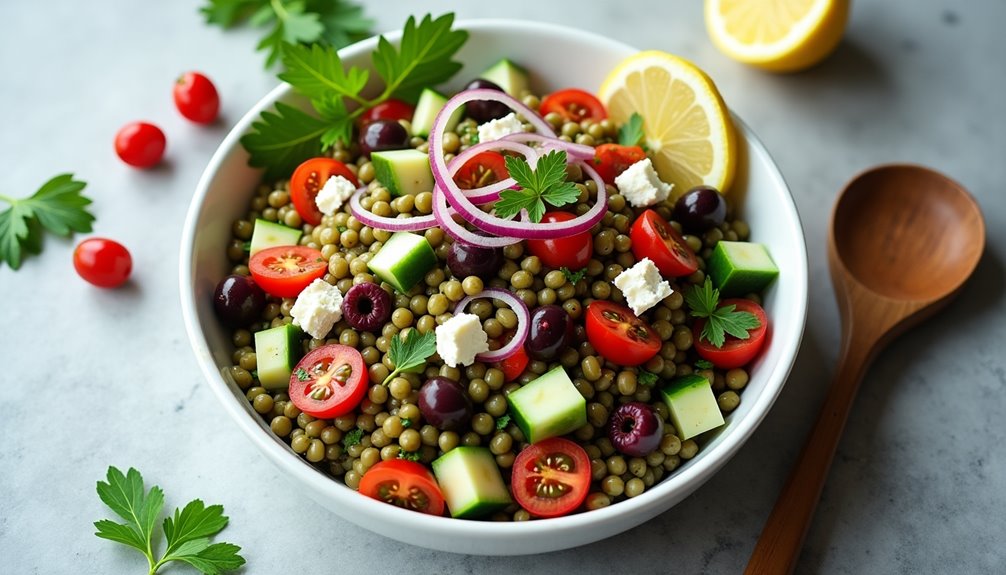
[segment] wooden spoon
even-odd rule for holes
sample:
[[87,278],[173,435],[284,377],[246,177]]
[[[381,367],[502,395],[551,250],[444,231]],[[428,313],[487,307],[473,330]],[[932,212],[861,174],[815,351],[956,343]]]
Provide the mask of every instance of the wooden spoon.
[[828,241],[829,263],[842,323],[841,353],[834,379],[817,422],[763,530],[744,573],[750,575],[792,573],[862,377],[874,356],[898,335],[935,313],[956,295],[975,268],[984,249],[985,227],[979,206],[963,187],[938,172],[914,165],[891,165],[875,167],[855,177],[843,190],[833,210]]

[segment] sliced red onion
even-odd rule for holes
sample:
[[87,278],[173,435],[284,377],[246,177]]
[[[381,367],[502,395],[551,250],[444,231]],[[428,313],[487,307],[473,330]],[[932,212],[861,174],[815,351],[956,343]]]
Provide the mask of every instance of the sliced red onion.
[[503,301],[517,314],[517,327],[513,338],[504,346],[496,350],[477,354],[475,359],[485,362],[497,362],[512,356],[522,347],[529,333],[530,327],[530,313],[523,301],[510,292],[502,289],[494,288],[488,288],[474,296],[467,296],[458,303],[453,312],[455,314],[461,313],[472,300],[482,298],[491,298]]
[[444,193],[438,187],[433,190],[433,215],[441,228],[455,240],[477,246],[492,248],[503,247],[520,242],[521,238],[494,236],[486,236],[478,234],[469,230],[463,225],[454,220],[452,216],[456,212],[447,206]]
[[[448,167],[448,171],[452,179],[468,160],[481,152],[503,150],[515,152],[523,155],[532,166],[536,165],[538,154],[533,148],[522,143],[507,141],[501,139],[477,144],[465,150],[452,159]],[[461,190],[464,195],[474,204],[482,204],[496,201],[499,197],[499,192],[512,187],[516,184],[514,178],[507,178],[489,185],[469,190]]]
[[406,231],[421,231],[437,225],[437,220],[432,214],[423,216],[407,218],[393,218],[375,215],[370,211],[363,208],[360,202],[361,196],[368,191],[365,186],[358,189],[349,199],[352,215],[363,224],[372,228],[393,232]]
[[525,143],[534,143],[541,144],[546,148],[566,151],[570,160],[589,160],[594,158],[595,154],[595,149],[590,146],[569,142],[553,137],[544,136],[537,133],[523,132],[506,135],[498,141],[509,141]]

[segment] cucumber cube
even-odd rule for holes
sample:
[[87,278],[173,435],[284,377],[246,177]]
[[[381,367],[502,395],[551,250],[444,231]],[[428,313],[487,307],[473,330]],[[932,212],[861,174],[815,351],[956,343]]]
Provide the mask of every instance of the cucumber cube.
[[292,371],[301,357],[301,330],[290,323],[280,326],[255,333],[255,350],[257,361],[258,378],[262,387],[271,390],[287,389]]
[[509,60],[504,58],[486,70],[480,77],[493,82],[499,86],[509,95],[517,98],[521,98],[521,93],[529,89],[529,76],[527,70]]
[[778,275],[779,271],[764,245],[755,243],[726,241],[719,241],[713,251],[707,265],[707,272],[723,297],[731,297],[760,292],[770,284]]
[[512,502],[494,457],[488,448],[460,446],[454,448],[432,462],[433,471],[452,516],[456,518],[470,518],[482,516],[504,508]]
[[724,424],[724,420],[711,388],[710,382],[703,376],[692,374],[675,379],[668,385],[659,391],[669,409],[672,422],[680,439],[685,440],[720,426]]
[[510,394],[508,398],[509,407],[516,424],[520,428],[528,442],[535,443],[551,437],[560,436],[574,431],[587,423],[585,399],[576,388],[562,367],[558,366]]
[[378,181],[388,188],[392,196],[413,195],[433,190],[434,182],[428,155],[415,149],[406,149],[376,152],[371,153],[371,161],[375,171],[375,176]]
[[437,259],[433,249],[424,237],[407,232],[395,232],[368,263],[368,268],[382,280],[388,283],[400,292],[405,293],[412,289],[437,263]]
[[[448,100],[445,96],[429,88],[425,88],[420,95],[411,122],[412,136],[428,137],[437,116]],[[450,117],[445,126],[446,131],[453,131],[460,121],[464,113],[464,106],[460,106]]]
[[302,235],[302,231],[296,228],[292,228],[281,224],[262,219],[256,219],[254,224],[253,233],[250,243],[250,255],[254,255],[259,251],[273,247],[298,245],[300,239]]

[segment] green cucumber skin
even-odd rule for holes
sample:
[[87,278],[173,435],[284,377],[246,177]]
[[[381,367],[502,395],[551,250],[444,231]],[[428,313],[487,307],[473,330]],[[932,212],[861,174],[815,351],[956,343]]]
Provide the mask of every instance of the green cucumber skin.
[[[396,232],[368,263],[368,268],[382,280],[393,286],[397,290],[403,293],[407,292],[425,277],[426,273],[437,264],[437,258],[432,248],[424,237],[406,232]],[[402,247],[407,242],[413,243],[408,247]]]
[[673,380],[666,386],[659,390],[666,402],[671,400],[682,392],[693,387],[703,385],[709,381],[704,377],[696,374],[687,375],[679,377]]
[[[439,112],[447,102],[448,98],[436,90],[425,88],[421,94],[416,106],[411,123],[413,136],[427,137]],[[445,131],[454,131],[464,114],[464,106],[460,106],[452,115],[445,125]]]
[[[501,474],[499,477],[499,485],[494,487],[502,487],[502,492],[493,494],[480,493],[474,500],[457,509],[450,509],[451,516],[455,518],[477,518],[504,508],[512,502],[503,482]],[[449,478],[443,477],[446,462],[461,458],[482,460],[481,463],[499,472],[495,459],[488,448],[481,447],[458,446],[432,462],[433,471],[443,491],[445,484],[449,484]]]
[[[273,366],[267,365],[274,360],[269,354],[258,354],[259,360],[266,365],[260,365],[259,372],[259,383],[265,388],[271,390],[284,389],[288,388],[290,375],[300,358],[301,342],[301,330],[290,323],[285,325],[255,333],[256,351],[260,345],[267,345],[268,338],[279,336],[285,338],[284,344],[286,349],[285,362],[280,366]],[[263,372],[269,373],[274,369],[286,371],[286,377],[274,380],[270,378],[263,382],[262,378]]]
[[527,69],[517,64],[506,58],[502,58],[483,72],[479,77],[493,82],[500,86],[507,94],[519,98],[521,91],[528,89],[530,82],[530,78]]
[[[250,242],[250,251],[249,255],[253,255],[259,251],[273,247],[297,245],[302,235],[302,231],[296,228],[292,228],[278,223],[262,219],[256,219],[254,223],[253,233]],[[267,235],[273,235],[277,237],[276,241],[264,239]]]
[[[530,443],[535,443],[548,438],[564,435],[572,432],[586,424],[586,401],[575,388],[562,367],[558,366],[511,394],[510,401],[510,412],[516,424]],[[523,396],[532,393],[532,386],[539,385],[556,385],[551,381],[559,375],[552,375],[561,370],[563,375],[574,393],[568,394],[575,399],[566,408],[558,418],[535,423],[531,414],[524,412],[533,405],[524,405]]]
[[[735,242],[719,241],[714,249],[707,264],[707,271],[723,297],[734,297],[752,293],[759,293],[774,281],[780,273],[772,261],[773,269],[747,269],[737,264],[727,252],[731,244],[739,244],[748,242]],[[773,260],[765,247],[760,244],[751,244],[760,246],[764,250],[770,262]]]
[[[392,196],[413,195],[426,191],[431,191],[434,186],[432,171],[428,163],[428,156],[412,148],[403,150],[393,150],[381,152],[375,152],[371,154],[371,162],[375,171],[375,178],[387,188]],[[420,169],[420,181],[414,180],[403,181],[399,174],[400,165],[396,169],[396,165],[403,161],[402,156],[411,156],[411,160],[417,161],[426,160],[425,169]]]

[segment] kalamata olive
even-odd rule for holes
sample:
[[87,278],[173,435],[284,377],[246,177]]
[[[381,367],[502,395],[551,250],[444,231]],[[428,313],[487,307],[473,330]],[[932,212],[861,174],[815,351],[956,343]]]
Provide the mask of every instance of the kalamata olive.
[[694,234],[701,233],[724,222],[726,214],[726,203],[722,195],[714,187],[701,185],[693,188],[681,196],[676,203],[672,215],[672,219],[680,223],[686,232]]
[[362,153],[368,155],[372,152],[379,151],[403,149],[408,148],[410,137],[407,131],[399,122],[391,120],[376,120],[363,126],[359,137],[359,142]]
[[[508,115],[512,110],[506,105],[500,102],[476,100],[466,103],[466,115],[480,124],[495,119],[501,118]],[[489,89],[503,92],[503,90],[500,86],[488,80],[480,79],[476,79],[465,85],[465,90],[474,89]]]
[[258,319],[266,303],[266,296],[263,290],[249,277],[238,275],[230,275],[221,280],[216,287],[214,295],[214,308],[219,318],[230,327],[244,327]]
[[462,279],[468,276],[475,276],[488,280],[495,277],[501,268],[504,259],[502,249],[496,248],[488,248],[476,246],[459,241],[455,241],[451,246],[447,258],[447,265],[454,276]]
[[525,345],[526,350],[532,358],[540,360],[550,360],[555,358],[571,339],[573,334],[573,321],[562,307],[555,305],[545,305],[537,308],[532,312],[530,320],[530,330]]
[[662,418],[647,404],[640,402],[629,402],[618,407],[612,415],[609,421],[608,435],[614,447],[620,452],[627,455],[637,457],[643,457],[655,450],[660,444],[663,437],[664,427]]
[[427,380],[421,387],[419,391],[418,405],[424,420],[428,423],[442,430],[456,430],[463,426],[471,419],[473,411],[472,404],[466,392],[459,384],[448,378],[439,376]]
[[342,308],[344,318],[353,328],[364,331],[378,331],[390,317],[392,304],[390,295],[379,286],[369,282],[363,282],[350,288],[343,299]]

